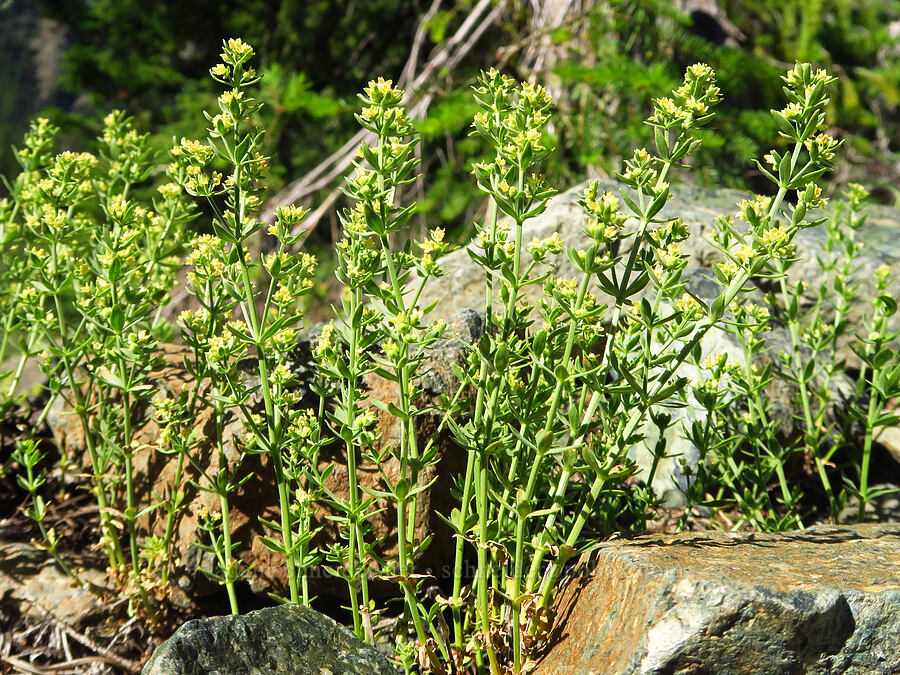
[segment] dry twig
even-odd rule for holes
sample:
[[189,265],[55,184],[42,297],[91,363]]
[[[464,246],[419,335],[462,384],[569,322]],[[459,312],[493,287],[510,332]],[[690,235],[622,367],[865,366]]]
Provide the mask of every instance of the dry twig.
[[[26,590],[20,581],[0,570],[0,575],[12,581],[18,588],[16,595],[24,601],[29,603],[43,615],[51,625],[63,631],[70,637],[84,647],[94,652],[97,656],[88,658],[94,662],[101,661],[118,667],[130,673],[138,673],[141,667],[139,663],[125,658],[98,644],[88,637],[57,617]],[[52,666],[42,666],[43,670],[26,670],[23,672],[52,673],[59,673],[57,667],[69,667],[73,661],[82,661],[82,659],[69,660],[66,664],[59,664]],[[15,667],[21,667],[10,660],[22,661],[11,656],[0,656]],[[35,666],[29,664],[29,667],[35,668]]]

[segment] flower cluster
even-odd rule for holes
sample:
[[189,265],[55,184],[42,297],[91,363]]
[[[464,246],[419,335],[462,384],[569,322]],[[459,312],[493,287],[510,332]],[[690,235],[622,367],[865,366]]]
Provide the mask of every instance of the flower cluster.
[[253,48],[239,39],[234,38],[223,41],[223,50],[220,56],[222,62],[210,68],[210,74],[215,81],[233,88],[252,85],[259,81],[254,68],[244,68],[244,64],[253,56],[254,52]]
[[587,220],[583,227],[584,232],[597,243],[610,243],[624,236],[624,228],[627,218],[620,210],[620,200],[609,192],[599,193],[599,184],[594,180],[585,190],[579,202],[587,216]]
[[701,126],[713,118],[709,110],[721,100],[720,90],[715,84],[716,80],[714,71],[707,64],[697,63],[687,68],[683,84],[673,92],[673,96],[653,99],[654,114],[648,120],[650,125],[663,129],[679,128],[684,131]]
[[472,170],[479,189],[492,196],[502,212],[517,220],[532,217],[543,211],[547,200],[553,193],[542,176],[529,173],[530,167],[547,156],[551,149],[544,138],[544,130],[549,122],[552,102],[548,93],[542,86],[527,82],[515,87],[513,80],[494,69],[480,75],[474,96],[483,110],[475,115],[473,126],[476,132],[490,142],[496,150],[494,161],[474,163]]
[[564,247],[564,243],[559,233],[555,232],[551,235],[544,238],[535,237],[528,243],[528,249],[533,259],[537,262],[541,262],[549,255],[557,255],[563,252]]
[[412,125],[405,107],[401,106],[404,96],[402,90],[394,87],[392,81],[379,78],[369,83],[359,97],[363,106],[362,111],[355,116],[362,127],[391,141],[389,147],[388,157],[395,161],[401,157],[408,146],[399,140],[403,137],[408,137],[412,132]]

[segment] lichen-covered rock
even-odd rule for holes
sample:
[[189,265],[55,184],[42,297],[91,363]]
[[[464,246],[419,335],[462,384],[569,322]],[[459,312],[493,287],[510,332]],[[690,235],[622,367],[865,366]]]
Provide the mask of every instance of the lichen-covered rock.
[[383,655],[373,647],[358,640],[351,632],[328,617],[300,605],[282,605],[241,615],[192,620],[183,625],[155,651],[142,670],[142,675],[204,675],[211,673],[242,675],[269,675],[274,673],[292,675],[395,675],[395,671]]
[[885,675],[900,672],[900,524],[851,526],[821,526],[787,534],[687,533],[676,535],[647,535],[604,543],[582,557],[566,576],[555,604],[556,625],[550,648],[534,672],[540,675],[590,673],[609,675],[643,675],[720,673],[773,674]]

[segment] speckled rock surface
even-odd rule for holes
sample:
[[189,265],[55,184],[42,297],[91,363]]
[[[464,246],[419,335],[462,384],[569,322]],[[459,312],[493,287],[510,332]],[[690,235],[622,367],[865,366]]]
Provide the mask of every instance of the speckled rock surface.
[[157,649],[142,670],[143,675],[205,675],[211,673],[231,675],[395,675],[395,671],[384,657],[375,648],[360,641],[348,630],[331,619],[312,610],[298,605],[283,605],[242,615],[193,620],[185,624]]
[[821,526],[787,534],[686,533],[679,535],[647,535],[604,543],[582,557],[564,578],[556,604],[556,640],[534,671],[540,675],[591,673],[598,675],[803,674],[885,675],[900,672],[900,524],[867,524],[855,526]]

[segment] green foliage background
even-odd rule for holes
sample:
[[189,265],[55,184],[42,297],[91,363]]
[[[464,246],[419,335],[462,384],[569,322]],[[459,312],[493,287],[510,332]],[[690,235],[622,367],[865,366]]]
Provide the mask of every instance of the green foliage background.
[[[437,93],[426,117],[418,121],[426,188],[419,194],[419,226],[443,225],[462,240],[461,229],[481,208],[468,171],[468,164],[485,151],[468,133],[474,106],[469,90],[479,69],[498,64],[518,78],[538,77],[556,93],[559,121],[552,130],[561,148],[545,166],[551,183],[564,188],[591,173],[611,174],[621,168],[622,158],[649,141],[649,129],[640,122],[649,113],[649,96],[676,86],[686,65],[703,60],[716,68],[724,98],[715,130],[708,131],[692,175],[708,184],[767,189],[750,160],[763,154],[776,131],[767,110],[780,102],[782,94],[770,84],[796,60],[810,61],[833,71],[840,79],[830,116],[831,132],[846,140],[844,158],[831,180],[837,188],[853,180],[867,185],[882,203],[897,200],[900,82],[900,3],[896,0],[731,0],[673,3],[666,0],[573,1],[565,22],[534,35],[531,2],[508,0],[500,17],[456,68],[436,74]],[[156,148],[165,151],[173,136],[200,137],[204,132],[200,111],[215,99],[206,70],[216,61],[223,37],[240,36],[257,47],[264,78],[260,124],[269,129],[272,192],[301,176],[343,144],[355,131],[356,95],[369,79],[381,75],[398,79],[421,17],[432,5],[424,0],[205,0],[188,3],[175,0],[6,0],[0,7],[0,42],[8,67],[2,68],[3,97],[0,101],[0,170],[8,175],[13,165],[9,146],[17,143],[28,117],[41,110],[63,128],[64,144],[86,149],[109,108],[125,108],[153,133]],[[27,93],[34,84],[36,38],[38,25],[61,32],[60,77],[52,96],[40,98]],[[476,0],[445,0],[429,21],[423,56],[452,35],[476,4]],[[522,54],[541,36],[549,37],[543,47],[555,54],[553,67],[535,74]],[[321,244],[332,238],[327,227],[319,227]]]

